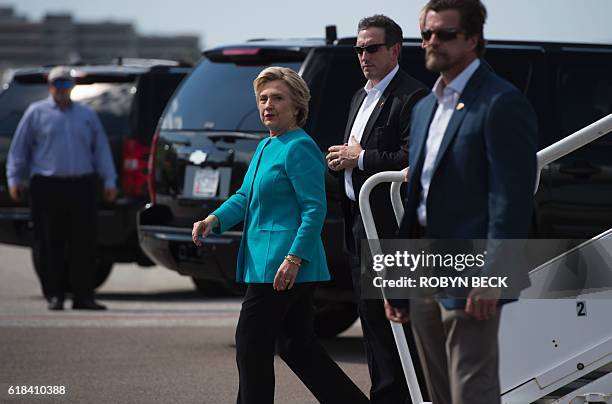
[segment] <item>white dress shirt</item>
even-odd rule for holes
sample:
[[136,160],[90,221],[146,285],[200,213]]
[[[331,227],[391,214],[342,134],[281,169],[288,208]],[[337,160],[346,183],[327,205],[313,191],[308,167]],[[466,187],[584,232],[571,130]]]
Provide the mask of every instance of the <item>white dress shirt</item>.
[[[369,79],[364,88],[366,95],[355,118],[348,140],[348,145],[352,145],[360,142],[363,135],[364,130],[371,115],[388,85],[399,70],[399,64],[394,69],[387,74],[379,83],[373,86]],[[352,181],[352,169],[348,168],[344,170],[345,190],[347,197],[356,202],[356,197]],[[361,150],[358,160],[358,168],[363,171],[364,169],[363,160],[365,151]]]
[[458,101],[468,81],[480,65],[479,59],[476,59],[446,86],[440,76],[434,85],[433,92],[437,99],[438,105],[430,126],[425,148],[425,159],[420,179],[421,183],[421,191],[420,200],[417,210],[418,223],[422,226],[427,227],[427,219],[426,204],[429,188],[433,174],[434,165],[446,130],[450,120],[457,106]]

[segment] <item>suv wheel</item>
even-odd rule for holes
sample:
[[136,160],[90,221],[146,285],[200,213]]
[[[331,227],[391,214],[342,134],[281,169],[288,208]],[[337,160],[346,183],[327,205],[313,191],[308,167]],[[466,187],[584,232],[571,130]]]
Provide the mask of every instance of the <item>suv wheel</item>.
[[[99,288],[109,277],[113,267],[113,263],[105,260],[97,259],[96,264],[94,280],[94,289]],[[34,268],[42,288],[42,268],[40,262],[40,258],[38,255],[36,248],[32,248],[32,260]],[[65,288],[67,292],[70,292],[71,290],[68,279],[66,277],[65,282]],[[46,297],[47,292],[43,289],[43,293]]]
[[326,338],[334,337],[346,330],[354,323],[358,316],[357,305],[351,302],[315,302],[315,317],[314,324],[315,332],[319,337]]
[[97,260],[96,267],[94,289],[96,289],[102,285],[107,280],[110,275],[113,266],[113,262],[110,262],[102,260]]

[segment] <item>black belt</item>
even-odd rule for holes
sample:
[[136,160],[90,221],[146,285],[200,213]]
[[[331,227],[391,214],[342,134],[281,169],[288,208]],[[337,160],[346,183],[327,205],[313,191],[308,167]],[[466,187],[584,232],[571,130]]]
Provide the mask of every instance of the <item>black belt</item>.
[[47,176],[39,174],[35,174],[32,178],[33,179],[37,178],[45,180],[53,181],[66,182],[72,182],[95,179],[98,176],[94,173],[87,174],[71,176],[65,176],[55,175]]

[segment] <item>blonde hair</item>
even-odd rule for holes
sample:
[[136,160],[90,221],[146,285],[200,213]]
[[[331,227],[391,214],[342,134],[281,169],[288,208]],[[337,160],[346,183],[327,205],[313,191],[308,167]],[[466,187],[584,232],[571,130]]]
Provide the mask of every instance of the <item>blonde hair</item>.
[[300,128],[304,125],[308,117],[310,96],[310,91],[304,80],[292,68],[272,66],[261,71],[253,83],[254,90],[256,98],[258,98],[263,86],[269,82],[277,80],[283,81],[290,88],[291,97],[297,108],[296,123]]

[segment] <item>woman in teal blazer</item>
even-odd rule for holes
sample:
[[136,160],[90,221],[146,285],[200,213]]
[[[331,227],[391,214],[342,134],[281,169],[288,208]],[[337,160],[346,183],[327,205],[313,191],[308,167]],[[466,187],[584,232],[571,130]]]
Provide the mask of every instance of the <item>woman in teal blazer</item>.
[[299,75],[289,68],[271,67],[262,71],[253,83],[261,120],[271,134],[258,145],[241,186],[236,193],[205,219],[194,223],[192,235],[195,244],[200,245],[199,235],[206,237],[210,232],[221,233],[244,221],[244,229],[238,256],[236,280],[248,284],[236,332],[237,361],[239,373],[238,403],[272,403],[274,399],[274,355],[275,349],[321,403],[368,402],[366,397],[333,361],[315,338],[313,325],[314,319],[312,300],[316,282],[330,280],[321,234],[326,212],[325,182],[324,177],[326,168],[321,151],[309,135],[300,128],[306,121],[310,96],[307,85]]

